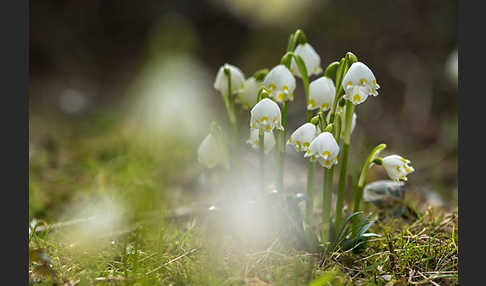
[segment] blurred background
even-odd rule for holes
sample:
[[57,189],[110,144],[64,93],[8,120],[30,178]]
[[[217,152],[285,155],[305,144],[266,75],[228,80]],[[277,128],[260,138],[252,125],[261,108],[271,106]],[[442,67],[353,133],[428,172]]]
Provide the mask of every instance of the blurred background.
[[[165,186],[158,196],[166,193],[177,194],[180,182],[191,183],[200,171],[197,166],[197,146],[209,131],[209,124],[213,119],[228,127],[224,105],[213,84],[218,68],[225,63],[237,65],[248,78],[258,69],[271,68],[278,64],[285,51],[289,35],[299,28],[303,29],[310,43],[320,55],[323,68],[351,51],[372,69],[381,87],[379,97],[370,98],[357,108],[357,127],[353,134],[351,167],[357,171],[371,149],[381,142],[388,145],[385,155],[397,153],[411,160],[416,172],[410,176],[407,188],[416,192],[431,204],[453,207],[457,205],[457,109],[458,102],[457,71],[457,0],[410,1],[406,0],[386,1],[237,0],[123,1],[118,0],[64,1],[30,1],[29,103],[30,107],[30,217],[56,217],[64,212],[59,203],[74,200],[78,194],[96,192],[106,194],[112,189],[135,190],[133,196],[140,193],[140,189],[153,191]],[[306,118],[302,82],[298,79],[295,100],[289,107],[288,125],[290,133],[303,123]],[[288,166],[296,166],[305,182],[305,159],[288,148]],[[137,140],[149,153],[138,152],[127,160],[127,150],[135,150],[125,140],[134,133]],[[248,111],[238,108],[242,143],[247,139]],[[387,177],[377,167],[370,175],[370,180]],[[155,198],[150,196],[137,207],[144,208]],[[150,180],[136,181],[147,174],[146,170],[151,170]],[[247,154],[257,153],[246,145]],[[125,178],[116,177],[122,171]]]

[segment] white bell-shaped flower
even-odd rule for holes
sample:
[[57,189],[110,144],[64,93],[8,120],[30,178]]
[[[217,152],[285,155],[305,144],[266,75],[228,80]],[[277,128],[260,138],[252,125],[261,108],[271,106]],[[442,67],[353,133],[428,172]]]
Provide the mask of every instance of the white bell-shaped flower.
[[250,126],[253,129],[261,129],[267,132],[271,131],[275,128],[283,130],[281,123],[281,114],[279,106],[275,102],[268,98],[264,98],[257,103],[250,111],[251,115]]
[[377,91],[380,87],[377,83],[374,75],[372,71],[364,64],[360,62],[354,62],[351,66],[344,77],[342,83],[345,93],[344,98],[351,101],[355,105],[359,104],[365,101],[370,94],[374,96],[379,95]]
[[212,168],[221,162],[223,158],[221,155],[221,151],[219,147],[216,138],[212,134],[208,134],[201,143],[198,149],[198,161],[202,164],[208,168]]
[[[299,44],[294,51],[294,55],[295,54],[301,57],[307,69],[308,77],[312,75],[317,75],[321,73],[322,69],[320,65],[321,61],[320,57],[315,50],[310,44],[306,43],[304,44]],[[292,58],[291,65],[291,72],[298,77],[302,77],[299,70],[294,58]]]
[[315,80],[310,83],[309,88],[309,102],[307,108],[309,110],[319,109],[323,111],[327,111],[333,104],[334,99],[336,90],[333,82],[330,78],[326,77],[322,77]]
[[226,63],[218,70],[214,84],[214,88],[223,94],[228,94],[228,78],[224,71],[225,67],[229,69],[231,76],[231,94],[233,94],[243,90],[245,81],[245,77],[242,71],[237,67]]
[[243,90],[238,93],[234,101],[242,105],[244,108],[249,109],[253,107],[256,104],[259,90],[262,85],[262,83],[257,81],[254,77],[249,77],[245,82]]
[[407,175],[415,171],[413,167],[410,165],[410,161],[398,155],[392,155],[384,157],[382,164],[389,177],[393,180],[397,182],[401,180],[403,181],[407,181]]
[[292,101],[294,97],[293,93],[296,87],[296,82],[295,78],[285,65],[278,65],[268,72],[264,79],[263,83],[265,87],[271,92],[270,97],[274,98],[278,102],[282,103],[286,100],[290,100]]
[[[275,144],[275,140],[274,136],[272,132],[264,132],[264,152],[267,153],[271,151],[274,148]],[[250,129],[250,137],[247,141],[247,143],[251,145],[253,149],[259,149],[259,130],[257,129]]]
[[314,124],[310,123],[305,123],[293,132],[287,142],[287,144],[289,144],[293,145],[298,152],[303,151],[307,151],[311,143],[317,135],[318,130],[317,129],[317,128]]
[[335,164],[337,164],[337,157],[339,153],[339,146],[334,137],[330,132],[323,132],[318,135],[311,143],[309,147],[304,156],[305,157],[310,157],[310,160],[313,161],[318,160],[321,166],[328,168],[330,168]]

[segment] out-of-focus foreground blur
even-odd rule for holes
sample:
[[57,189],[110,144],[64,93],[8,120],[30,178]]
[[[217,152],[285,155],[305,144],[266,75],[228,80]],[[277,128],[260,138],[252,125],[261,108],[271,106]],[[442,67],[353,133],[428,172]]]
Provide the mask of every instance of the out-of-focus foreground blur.
[[[457,76],[457,0],[405,1],[330,1],[286,0],[116,1],[47,1],[30,1],[30,78],[29,91],[30,113],[30,217],[61,217],[67,204],[75,201],[76,194],[95,191],[109,196],[107,189],[114,188],[121,192],[134,187],[133,197],[149,189],[177,196],[178,185],[196,180],[199,173],[189,171],[197,168],[197,146],[209,131],[209,124],[213,119],[228,128],[223,101],[212,85],[218,68],[226,62],[239,66],[247,77],[260,68],[270,68],[278,64],[285,51],[289,35],[299,28],[303,29],[309,41],[319,54],[323,68],[351,51],[372,69],[381,87],[379,96],[370,98],[357,109],[357,126],[353,136],[351,166],[357,170],[371,148],[380,143],[388,144],[387,152],[400,154],[411,160],[416,172],[409,177],[408,188],[422,194],[432,204],[457,204],[457,105],[458,101]],[[287,136],[305,121],[303,86],[299,80],[295,100],[289,106]],[[131,146],[122,142],[135,131],[140,145],[150,151],[128,156]],[[248,135],[249,113],[238,108],[242,147]],[[137,181],[139,164],[152,171],[155,182]],[[288,148],[288,164],[305,165],[305,160]],[[134,208],[142,209],[154,201],[154,194]],[[370,173],[370,180],[384,178],[381,170]],[[111,174],[124,172],[124,177],[114,179]],[[244,152],[257,153],[247,145]]]

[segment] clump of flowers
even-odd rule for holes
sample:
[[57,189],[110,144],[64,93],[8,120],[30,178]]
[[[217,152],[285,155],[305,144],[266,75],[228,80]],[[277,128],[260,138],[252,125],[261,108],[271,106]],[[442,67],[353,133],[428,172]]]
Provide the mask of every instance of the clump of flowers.
[[[273,68],[257,70],[250,78],[245,78],[244,73],[238,68],[229,64],[224,64],[217,73],[214,87],[221,93],[232,129],[233,143],[226,148],[221,147],[222,136],[208,135],[201,144],[198,151],[200,162],[209,169],[228,159],[221,158],[221,150],[232,149],[236,154],[231,167],[239,168],[239,142],[237,120],[234,110],[234,102],[239,103],[245,109],[249,110],[250,137],[246,142],[254,149],[259,150],[261,192],[265,190],[263,161],[270,150],[275,150],[276,168],[275,184],[278,192],[283,192],[283,176],[285,152],[285,142],[308,159],[306,206],[304,221],[305,228],[311,228],[312,222],[316,163],[322,167],[323,184],[322,189],[322,211],[321,244],[336,245],[341,234],[336,233],[343,225],[344,194],[350,156],[351,137],[357,121],[356,108],[367,100],[370,95],[377,97],[380,86],[371,69],[350,52],[339,60],[331,63],[323,70],[321,66],[321,58],[314,48],[308,42],[302,30],[297,30],[290,38],[286,52]],[[374,165],[382,166],[390,178],[398,182],[407,181],[407,176],[415,171],[409,160],[395,154],[383,158],[378,155],[386,148],[386,144],[379,144],[372,150],[363,164],[357,185],[353,188],[354,198],[353,213],[346,221],[353,219],[354,229],[363,232],[363,225],[358,226],[357,214],[360,210],[360,203],[368,169]],[[296,82],[294,75],[301,80],[304,88],[305,104],[302,108],[306,116],[306,121],[286,138],[288,105],[293,101]],[[331,209],[335,167],[340,169],[337,184],[337,198],[333,215]],[[310,77],[315,77],[311,82]]]

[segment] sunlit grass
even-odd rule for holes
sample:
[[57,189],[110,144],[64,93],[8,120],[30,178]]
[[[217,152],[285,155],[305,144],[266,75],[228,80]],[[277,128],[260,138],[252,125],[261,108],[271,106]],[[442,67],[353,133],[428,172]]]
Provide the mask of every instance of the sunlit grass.
[[457,214],[445,214],[441,211],[420,213],[418,217],[388,219],[372,226],[370,231],[383,236],[371,240],[363,253],[355,254],[352,250],[336,252],[325,258],[316,253],[310,253],[289,247],[283,236],[276,236],[263,243],[245,248],[230,231],[212,232],[211,220],[203,216],[164,217],[168,210],[187,205],[199,198],[196,180],[200,170],[195,163],[195,147],[183,140],[165,135],[145,134],[139,130],[127,128],[117,113],[95,114],[89,119],[70,122],[64,126],[60,121],[43,122],[50,140],[37,128],[32,128],[30,169],[29,216],[41,222],[38,226],[87,217],[101,209],[101,214],[110,213],[109,203],[114,204],[123,215],[122,223],[101,226],[84,238],[75,232],[83,229],[83,223],[35,233],[29,243],[31,261],[29,269],[31,283],[50,286],[54,282],[67,285],[91,285],[97,283],[101,285],[310,285],[352,285],[360,281],[365,285],[384,285],[390,282],[400,283],[432,281],[441,285],[457,285]]

